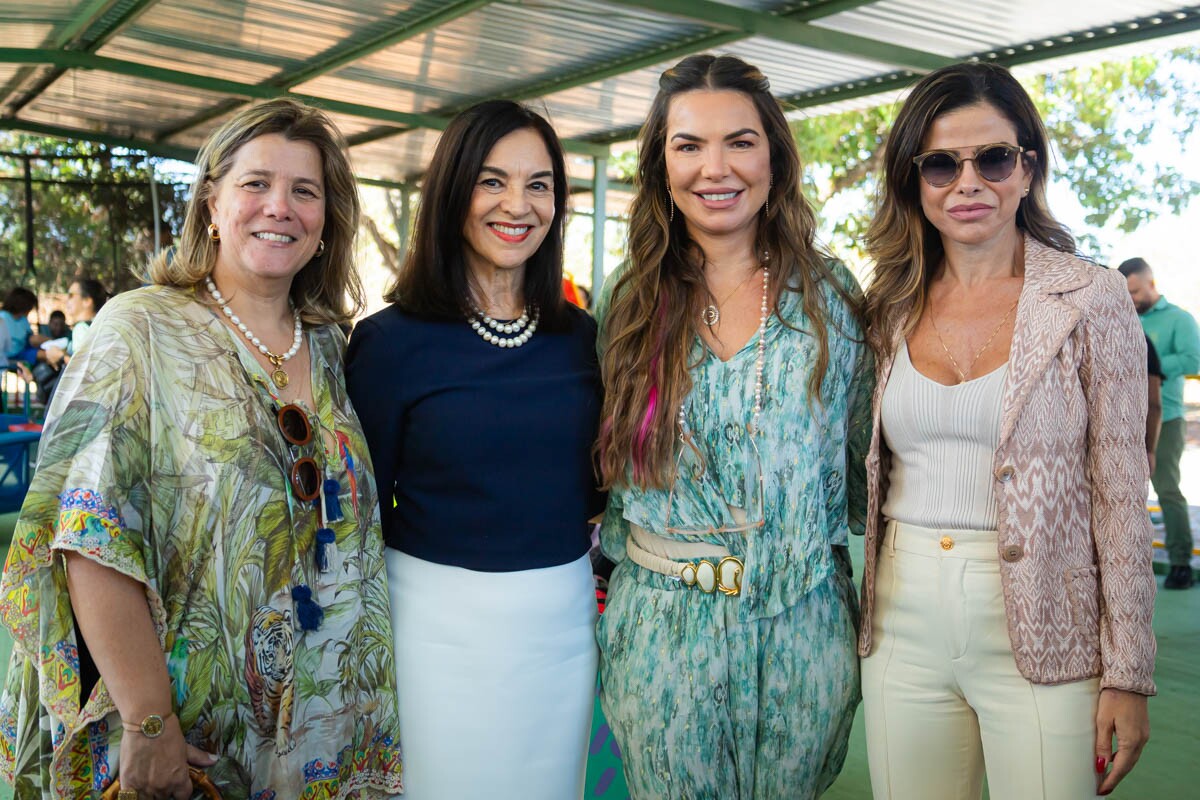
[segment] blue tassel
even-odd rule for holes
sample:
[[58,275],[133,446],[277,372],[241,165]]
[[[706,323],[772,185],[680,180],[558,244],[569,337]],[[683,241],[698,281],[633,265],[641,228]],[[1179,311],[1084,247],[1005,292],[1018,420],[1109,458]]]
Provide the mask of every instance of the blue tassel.
[[339,483],[336,479],[329,478],[324,481],[325,511],[325,520],[326,524],[342,521],[344,517],[340,508],[339,497],[341,487]]
[[296,604],[296,613],[301,629],[307,631],[314,631],[319,629],[324,617],[324,611],[312,598],[312,591],[307,585],[301,584],[292,588],[292,597]]
[[316,534],[316,565],[319,572],[324,573],[328,572],[329,568],[328,546],[334,544],[336,538],[334,531],[328,528],[319,528]]

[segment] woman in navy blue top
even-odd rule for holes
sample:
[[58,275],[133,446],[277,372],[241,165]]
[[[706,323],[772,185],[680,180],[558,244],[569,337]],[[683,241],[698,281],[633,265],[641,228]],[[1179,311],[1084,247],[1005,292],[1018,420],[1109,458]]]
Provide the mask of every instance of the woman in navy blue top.
[[487,796],[558,799],[582,796],[597,658],[593,630],[596,615],[586,521],[603,508],[591,457],[601,403],[594,321],[562,298],[562,233],[568,187],[561,146],[546,120],[516,103],[494,100],[465,111],[444,131],[427,174],[411,250],[388,299],[393,305],[360,323],[350,339],[346,383],[366,433],[380,490],[396,652],[407,799],[446,800]]

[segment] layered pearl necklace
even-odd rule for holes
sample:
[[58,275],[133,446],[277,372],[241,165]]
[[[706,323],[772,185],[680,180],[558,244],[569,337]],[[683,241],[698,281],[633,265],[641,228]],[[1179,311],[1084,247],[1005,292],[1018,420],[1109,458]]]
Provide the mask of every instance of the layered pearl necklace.
[[301,348],[302,336],[302,324],[300,312],[290,303],[294,320],[294,334],[291,348],[283,354],[276,354],[270,351],[250,329],[238,317],[233,311],[210,277],[206,281],[206,289],[230,321],[247,339],[256,349],[268,359],[274,368],[271,374],[272,382],[280,389],[285,388],[290,382],[287,372],[282,368],[282,364],[295,356]]
[[[762,408],[763,384],[763,375],[765,363],[766,337],[766,330],[769,317],[769,270],[764,264],[763,268],[762,297],[760,309],[760,320],[756,350],[754,396],[751,421],[747,424],[747,432],[752,436],[756,435],[759,429],[758,423]],[[678,421],[681,440],[687,436],[686,413],[686,400],[679,406]]]
[[468,322],[472,328],[484,341],[501,348],[513,348],[520,347],[530,340],[536,330],[540,316],[538,309],[534,306],[531,317],[529,306],[525,308],[520,318],[512,322],[499,322],[491,317],[478,307],[473,298],[468,295],[467,300],[472,313],[468,318]]

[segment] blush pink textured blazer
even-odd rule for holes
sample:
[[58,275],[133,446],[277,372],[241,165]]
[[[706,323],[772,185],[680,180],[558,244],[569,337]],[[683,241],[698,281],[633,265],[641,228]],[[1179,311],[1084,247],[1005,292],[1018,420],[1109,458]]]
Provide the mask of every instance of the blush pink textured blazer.
[[[1101,685],[1151,695],[1156,647],[1151,625],[1156,586],[1151,566],[1151,529],[1145,506],[1148,471],[1144,444],[1147,392],[1145,339],[1122,276],[1047,247],[1026,236],[1026,279],[1020,295],[1001,410],[1001,432],[993,463],[992,488],[999,515],[1000,572],[1011,643],[1019,672],[1035,684],[1054,684],[1101,676]],[[879,360],[874,398],[874,431],[866,463],[869,494],[859,651],[863,657],[871,653],[876,563],[885,523],[880,511],[887,488],[889,457],[880,432],[880,406],[900,339],[900,329],[891,332],[890,355]]]

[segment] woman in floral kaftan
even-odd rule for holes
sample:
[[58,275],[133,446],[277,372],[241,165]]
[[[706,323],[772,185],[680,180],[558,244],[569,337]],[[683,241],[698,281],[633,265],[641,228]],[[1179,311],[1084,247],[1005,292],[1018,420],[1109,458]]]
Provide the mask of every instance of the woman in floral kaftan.
[[119,778],[122,799],[190,798],[189,765],[203,769],[226,798],[378,798],[400,794],[401,776],[387,593],[376,494],[360,426],[345,394],[341,367],[344,338],[335,325],[350,317],[345,298],[361,298],[350,259],[359,205],[341,137],[322,113],[281,99],[245,110],[221,127],[204,147],[179,249],[151,265],[152,286],[116,297],[97,318],[90,339],[65,369],[48,417],[37,472],[20,517],[0,591],[0,615],[16,642],[0,705],[0,771],[21,797],[94,798]]

